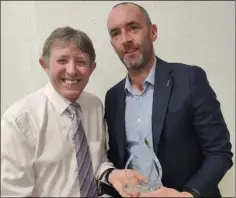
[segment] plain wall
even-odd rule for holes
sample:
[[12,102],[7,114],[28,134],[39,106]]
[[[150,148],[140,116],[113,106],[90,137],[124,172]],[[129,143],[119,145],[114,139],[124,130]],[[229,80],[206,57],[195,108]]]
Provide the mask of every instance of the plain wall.
[[[50,33],[56,28],[63,26],[71,26],[85,31],[93,40],[97,55],[97,67],[91,77],[86,89],[99,97],[103,101],[107,90],[126,75],[126,70],[115,53],[110,44],[109,37],[106,27],[106,19],[108,13],[117,2],[113,1],[96,2],[82,1],[42,1],[38,2],[34,1],[8,1],[1,1],[1,115],[14,102],[39,88],[48,82],[47,76],[39,65],[38,60],[41,54],[43,42]],[[230,131],[233,147],[233,151],[235,151],[235,1],[211,1],[207,2],[193,1],[189,2],[183,1],[139,1],[138,3],[146,8],[149,13],[153,23],[157,24],[158,28],[158,40],[154,43],[156,54],[161,58],[170,62],[180,62],[193,65],[197,65],[203,68],[206,72],[211,85],[215,91],[221,104],[223,114]],[[220,184],[221,191],[223,196],[231,196],[235,197],[235,165],[227,174]]]

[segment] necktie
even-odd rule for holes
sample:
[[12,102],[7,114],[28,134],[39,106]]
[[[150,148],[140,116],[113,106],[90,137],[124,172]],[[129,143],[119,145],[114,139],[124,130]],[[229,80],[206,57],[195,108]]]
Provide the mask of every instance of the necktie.
[[89,148],[87,141],[82,124],[80,117],[79,119],[78,110],[79,104],[77,103],[73,103],[68,107],[66,112],[69,117],[71,118],[72,122],[73,141],[75,148],[77,162],[78,172],[78,176],[80,183],[80,196],[83,197],[97,197],[98,192],[97,187],[97,185],[93,170],[90,153]]

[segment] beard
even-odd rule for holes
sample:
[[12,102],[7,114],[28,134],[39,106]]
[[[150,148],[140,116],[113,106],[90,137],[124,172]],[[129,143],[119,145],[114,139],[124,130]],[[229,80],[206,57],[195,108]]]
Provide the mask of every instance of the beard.
[[142,67],[144,64],[143,58],[143,54],[141,52],[140,54],[135,56],[131,55],[129,56],[128,54],[128,57],[124,56],[123,57],[122,61],[127,68],[128,69],[137,69],[142,68]]
[[120,58],[123,63],[126,67],[127,69],[134,70],[139,70],[143,68],[147,65],[150,60],[152,53],[149,49],[148,51],[142,52],[137,52],[140,54],[129,55],[121,57]]

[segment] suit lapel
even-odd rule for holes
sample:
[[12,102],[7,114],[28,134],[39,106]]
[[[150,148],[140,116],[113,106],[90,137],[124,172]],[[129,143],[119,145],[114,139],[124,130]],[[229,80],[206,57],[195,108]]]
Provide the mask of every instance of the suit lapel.
[[157,152],[161,134],[163,128],[165,117],[166,111],[168,106],[172,85],[172,74],[171,76],[172,69],[167,63],[158,58],[157,59],[155,75],[155,82],[153,98],[152,119],[152,128],[153,144],[154,150],[157,156]]
[[117,98],[118,101],[117,102],[118,106],[117,107],[116,126],[116,139],[119,152],[122,162],[123,164],[125,157],[126,137],[125,134],[125,93],[124,88],[125,84],[125,80],[123,80],[118,88],[119,89],[117,93],[118,93]]

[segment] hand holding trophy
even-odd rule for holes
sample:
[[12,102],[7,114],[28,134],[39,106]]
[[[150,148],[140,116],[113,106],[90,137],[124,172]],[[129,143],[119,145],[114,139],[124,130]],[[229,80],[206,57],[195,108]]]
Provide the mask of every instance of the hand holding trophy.
[[[162,170],[161,165],[152,148],[152,147],[146,138],[143,138],[145,139],[139,141],[139,142],[134,144],[132,148],[132,152],[126,164],[125,169],[132,169],[142,174],[147,180],[146,182],[136,183],[130,183],[125,186],[125,192],[128,194],[138,194],[153,191],[158,189],[162,187],[162,181],[161,183],[162,174]],[[129,175],[129,171],[127,171],[127,178],[133,177],[131,176],[133,175]]]

